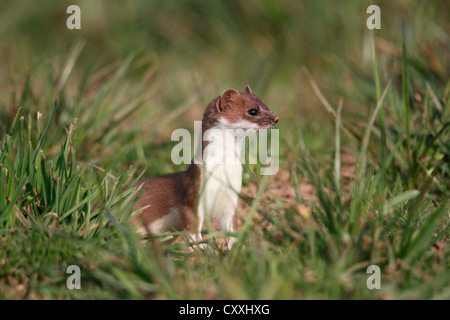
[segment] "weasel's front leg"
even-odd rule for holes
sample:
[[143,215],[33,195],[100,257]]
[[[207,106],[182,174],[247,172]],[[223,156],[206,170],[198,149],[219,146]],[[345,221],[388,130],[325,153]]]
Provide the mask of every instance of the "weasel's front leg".
[[[185,208],[183,211],[183,218],[182,220],[184,228],[188,233],[188,241],[193,242],[198,242],[202,241],[201,233],[204,220],[204,215],[203,210],[199,209],[197,213],[197,217],[195,216],[194,211],[190,208]],[[209,246],[203,243],[192,245],[197,246],[202,249],[207,249]],[[189,251],[193,251],[193,247],[190,247]]]
[[[235,209],[231,208],[226,210],[219,220],[219,223],[222,230],[228,232],[232,232],[234,231],[233,222],[234,213]],[[227,249],[230,251],[236,241],[236,237],[226,237]]]

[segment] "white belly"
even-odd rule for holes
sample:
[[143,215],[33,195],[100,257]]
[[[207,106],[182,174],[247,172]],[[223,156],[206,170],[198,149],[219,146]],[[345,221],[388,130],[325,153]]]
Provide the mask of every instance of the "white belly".
[[226,214],[234,211],[237,205],[238,197],[241,190],[242,178],[242,164],[221,164],[210,167],[206,163],[204,172],[202,174],[203,183],[200,191],[199,212],[204,212],[205,217],[214,218],[220,217],[222,214]]
[[174,231],[182,229],[182,222],[178,210],[172,208],[168,214],[156,220],[149,225],[149,231],[153,234],[157,234],[165,232],[174,232]]

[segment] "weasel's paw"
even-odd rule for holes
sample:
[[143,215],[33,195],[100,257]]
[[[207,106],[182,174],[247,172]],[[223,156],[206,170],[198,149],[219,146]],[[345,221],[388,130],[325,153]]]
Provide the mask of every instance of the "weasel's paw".
[[213,250],[211,246],[207,244],[203,243],[197,243],[199,244],[194,244],[189,247],[190,248],[190,252],[193,252],[195,248],[197,248],[205,251],[208,250],[212,251]]
[[203,250],[212,250],[212,248],[210,245],[203,243],[197,243],[203,240],[201,238],[200,236],[193,235],[191,234],[188,240],[192,242],[189,247],[188,250],[190,252],[194,252],[195,248],[197,248]]
[[227,239],[227,250],[230,251],[237,240],[236,238],[232,237],[231,237]]

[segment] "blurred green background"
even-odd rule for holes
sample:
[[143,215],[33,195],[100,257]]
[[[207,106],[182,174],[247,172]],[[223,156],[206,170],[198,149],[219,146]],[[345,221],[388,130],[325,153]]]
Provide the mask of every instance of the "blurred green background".
[[[14,1],[1,1],[0,9],[0,107],[12,110],[20,105],[30,109],[45,108],[58,96],[71,112],[63,118],[82,118],[80,106],[69,108],[81,100],[80,96],[93,95],[99,89],[97,84],[107,79],[112,70],[128,58],[133,58],[125,76],[127,86],[118,86],[125,91],[114,100],[119,104],[125,104],[137,98],[144,104],[135,118],[127,125],[144,129],[138,134],[143,145],[166,141],[174,128],[181,126],[191,128],[193,120],[199,119],[207,103],[228,87],[242,90],[248,84],[281,118],[279,126],[284,140],[295,140],[296,130],[283,130],[287,127],[301,128],[312,148],[327,148],[333,131],[330,119],[315,97],[302,69],[307,67],[329,100],[336,104],[339,96],[345,99],[344,115],[355,109],[359,114],[368,114],[374,104],[371,37],[376,36],[381,61],[394,59],[401,57],[402,25],[405,25],[407,45],[418,71],[428,72],[441,82],[445,82],[449,65],[448,48],[448,1],[398,1],[275,1],[174,1]],[[367,30],[366,25],[366,7],[371,4],[380,4],[382,30]],[[66,29],[67,8],[71,3],[81,7],[81,30]],[[59,97],[58,81],[63,77],[64,67],[73,56],[74,65],[64,83],[66,87],[64,98]],[[400,64],[393,63],[394,70],[380,69],[383,84],[394,75],[393,81],[401,75]],[[28,79],[34,102],[26,103],[20,98]],[[154,126],[162,120],[161,127]]]

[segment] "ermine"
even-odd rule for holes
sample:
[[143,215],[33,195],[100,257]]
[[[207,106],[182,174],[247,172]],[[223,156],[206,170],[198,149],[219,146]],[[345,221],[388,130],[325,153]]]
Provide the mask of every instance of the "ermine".
[[[133,224],[138,224],[138,233],[158,233],[187,230],[192,241],[200,241],[202,227],[205,219],[216,219],[223,231],[233,232],[233,219],[242,185],[242,162],[240,158],[245,135],[263,129],[268,129],[275,125],[279,119],[247,86],[244,91],[239,92],[233,89],[228,89],[209,103],[203,116],[201,142],[195,155],[186,171],[172,173],[154,177],[139,182],[137,186],[144,184],[141,198],[137,205],[137,209],[147,207],[133,220]],[[236,239],[227,238],[227,246],[230,250]]]

